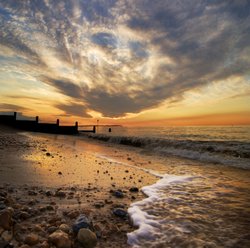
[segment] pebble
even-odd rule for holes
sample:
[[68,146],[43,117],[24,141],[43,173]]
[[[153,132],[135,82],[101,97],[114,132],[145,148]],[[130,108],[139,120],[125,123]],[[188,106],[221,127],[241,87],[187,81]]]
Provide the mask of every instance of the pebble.
[[26,244],[22,245],[18,248],[30,248],[30,246]]
[[9,242],[11,241],[13,237],[12,233],[8,231],[4,231],[1,236],[1,237],[4,241]]
[[56,231],[57,229],[57,227],[53,226],[51,226],[47,229],[48,233],[52,234],[50,233],[52,233]]
[[104,202],[97,202],[95,204],[94,202],[94,206],[97,208],[100,208],[104,207]]
[[91,222],[85,215],[81,214],[77,219],[73,225],[72,228],[74,233],[78,233],[79,230],[83,228],[91,228],[92,226]]
[[113,214],[121,218],[126,218],[128,214],[127,213],[126,211],[120,208],[117,208],[113,210]]
[[59,227],[60,230],[66,233],[69,233],[70,231],[70,227],[66,224],[61,224]]
[[62,191],[58,190],[60,191],[56,191],[55,196],[63,198],[66,197],[66,193]]
[[53,195],[51,191],[46,191],[45,195],[46,193],[46,196],[52,196]]
[[118,198],[123,198],[124,196],[123,192],[121,190],[117,190],[113,192],[113,195]]
[[140,190],[136,187],[132,187],[128,190],[131,192],[138,192]]
[[39,236],[33,233],[29,234],[25,237],[24,242],[29,245],[32,246],[38,243],[39,241]]
[[80,229],[77,235],[77,239],[80,244],[85,248],[91,248],[95,247],[97,243],[97,239],[96,234],[88,229],[84,228],[83,228],[81,229]]
[[7,209],[3,210],[0,213],[0,227],[4,228],[5,230],[9,230],[11,228],[12,222],[12,215],[11,211],[10,211]]
[[55,231],[54,233],[50,234],[49,238],[49,242],[53,244],[58,248],[70,248],[71,246],[71,242],[68,236],[69,235],[64,232],[60,230]]

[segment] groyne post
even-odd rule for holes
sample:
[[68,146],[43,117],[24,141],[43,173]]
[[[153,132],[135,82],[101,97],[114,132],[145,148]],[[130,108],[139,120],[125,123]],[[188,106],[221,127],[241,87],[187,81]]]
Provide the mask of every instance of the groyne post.
[[14,112],[14,121],[16,121],[17,117],[17,112]]
[[93,129],[93,133],[96,133],[96,126],[94,124]]
[[58,118],[56,123],[58,127],[59,125],[60,120]]
[[36,116],[36,122],[38,125],[39,120],[39,116]]

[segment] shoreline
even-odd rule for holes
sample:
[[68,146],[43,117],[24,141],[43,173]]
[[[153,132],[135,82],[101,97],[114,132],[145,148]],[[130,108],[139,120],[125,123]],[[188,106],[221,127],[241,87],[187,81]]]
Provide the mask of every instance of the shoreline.
[[[1,165],[0,184],[0,192],[3,197],[2,211],[4,206],[12,209],[14,218],[17,224],[12,226],[12,232],[0,229],[0,235],[17,247],[27,244],[26,239],[30,232],[40,238],[35,247],[48,247],[51,229],[60,230],[61,224],[66,224],[70,229],[80,214],[85,214],[93,223],[93,230],[97,235],[98,241],[96,247],[127,247],[127,233],[136,229],[132,227],[127,215],[125,218],[114,215],[114,209],[121,209],[126,212],[132,202],[140,200],[146,196],[140,191],[130,192],[131,187],[137,189],[152,183],[158,179],[144,171],[139,171],[134,168],[127,168],[123,165],[110,162],[106,159],[84,150],[80,151],[76,149],[72,143],[66,144],[60,141],[60,137],[53,135],[28,134],[28,136],[11,129],[1,127],[0,134],[1,138],[0,157]],[[73,247],[78,247],[75,235],[69,232],[68,237]],[[20,213],[27,216],[25,218],[19,217]],[[116,194],[121,191],[122,196]],[[23,228],[19,229],[20,224]]]

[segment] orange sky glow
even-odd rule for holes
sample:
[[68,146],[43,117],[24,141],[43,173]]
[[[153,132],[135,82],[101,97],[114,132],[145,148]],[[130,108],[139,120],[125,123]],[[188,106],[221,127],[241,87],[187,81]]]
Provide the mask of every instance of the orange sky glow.
[[202,1],[198,4],[194,1],[148,1],[144,0],[132,1],[117,0],[113,1],[89,1],[85,0],[53,1],[40,0],[36,3],[32,1],[0,1],[0,112],[19,112],[19,117],[40,115],[40,120],[53,122],[59,118],[63,124],[71,124],[78,120],[80,125],[95,125],[98,119],[100,124],[110,124],[139,126],[246,125],[250,125],[250,36],[249,31],[250,25],[247,1],[223,2],[219,4]]

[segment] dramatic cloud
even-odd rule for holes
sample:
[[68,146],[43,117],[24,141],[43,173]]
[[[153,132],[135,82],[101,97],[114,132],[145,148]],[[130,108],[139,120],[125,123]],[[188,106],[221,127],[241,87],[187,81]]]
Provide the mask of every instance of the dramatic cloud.
[[64,96],[64,101],[55,99],[54,107],[63,111],[67,114],[88,117],[91,111],[100,112],[103,116],[114,117],[124,116],[128,113],[136,113],[158,106],[167,100],[174,102],[183,99],[183,95],[188,91],[238,76],[249,82],[247,78],[250,72],[250,16],[249,12],[250,2],[246,0],[214,1],[192,0],[187,1],[157,0],[99,0],[95,1],[83,0],[71,0],[67,1],[55,0],[36,0],[28,1],[9,0],[0,2],[0,62],[2,67],[0,79],[7,73],[18,73],[32,76],[40,83],[42,88],[48,85]]

